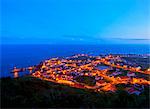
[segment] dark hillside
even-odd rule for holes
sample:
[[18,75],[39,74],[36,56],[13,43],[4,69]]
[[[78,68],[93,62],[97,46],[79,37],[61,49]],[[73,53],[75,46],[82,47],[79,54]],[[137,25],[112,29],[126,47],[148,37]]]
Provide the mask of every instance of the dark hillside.
[[31,77],[27,76],[29,77],[24,77],[15,79],[7,78],[2,78],[1,81],[1,106],[6,108],[19,107],[52,107],[56,108],[61,107],[73,107],[77,108],[82,107],[148,107],[149,101],[149,92],[148,88],[139,96],[134,95],[130,95],[126,92],[122,91],[119,91],[115,93],[110,93],[102,92],[98,93],[86,90],[73,88],[68,86],[54,83],[40,80],[36,78]]

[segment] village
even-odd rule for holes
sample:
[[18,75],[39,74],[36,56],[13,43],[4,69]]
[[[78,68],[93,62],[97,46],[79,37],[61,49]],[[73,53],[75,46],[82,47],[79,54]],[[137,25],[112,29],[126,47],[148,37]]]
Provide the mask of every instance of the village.
[[[30,75],[34,77],[39,78],[43,80],[54,82],[56,83],[70,85],[68,86],[84,89],[88,89],[92,90],[96,92],[104,91],[109,92],[115,92],[120,89],[127,91],[130,94],[134,94],[138,95],[142,93],[144,89],[144,87],[149,87],[150,83],[149,78],[150,73],[150,69],[145,70],[144,72],[140,66],[136,66],[136,67],[131,65],[127,62],[122,59],[121,56],[117,55],[94,56],[90,56],[86,54],[78,54],[73,56],[64,58],[56,58],[48,59],[42,62],[38,65],[31,67],[26,68],[30,71]],[[14,76],[18,76],[18,71],[20,71],[16,68],[12,71],[14,72]],[[148,79],[144,76],[145,74],[148,78]]]

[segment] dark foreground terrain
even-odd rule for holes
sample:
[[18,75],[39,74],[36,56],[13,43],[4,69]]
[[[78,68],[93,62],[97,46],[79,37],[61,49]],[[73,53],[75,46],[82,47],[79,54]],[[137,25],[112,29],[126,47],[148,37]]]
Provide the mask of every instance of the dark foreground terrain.
[[28,76],[27,77],[23,77],[15,79],[7,78],[2,78],[1,81],[1,107],[4,108],[8,108],[25,107],[23,108],[30,107],[40,107],[67,108],[72,108],[72,107],[77,108],[81,108],[81,107],[85,108],[89,108],[116,107],[127,107],[134,108],[132,107],[144,108],[148,108],[149,106],[149,87],[145,88],[144,92],[138,96],[136,95],[129,95],[127,92],[119,90],[115,93],[99,92],[100,93],[89,91],[91,90],[79,89],[73,88],[68,86],[54,83],[40,80],[39,79]]

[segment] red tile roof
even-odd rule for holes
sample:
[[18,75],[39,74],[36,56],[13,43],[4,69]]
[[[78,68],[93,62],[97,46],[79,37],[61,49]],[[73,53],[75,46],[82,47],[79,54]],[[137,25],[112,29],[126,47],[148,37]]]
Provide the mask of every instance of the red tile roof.
[[124,79],[128,79],[130,77],[126,76],[122,76],[119,78]]
[[96,81],[101,84],[106,82],[103,80],[98,80],[100,81]]

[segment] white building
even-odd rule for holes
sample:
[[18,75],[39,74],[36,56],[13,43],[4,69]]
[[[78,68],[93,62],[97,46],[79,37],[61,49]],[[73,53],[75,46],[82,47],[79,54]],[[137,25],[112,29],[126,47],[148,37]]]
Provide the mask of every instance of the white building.
[[129,77],[134,77],[135,75],[136,74],[132,72],[128,72],[127,75]]

